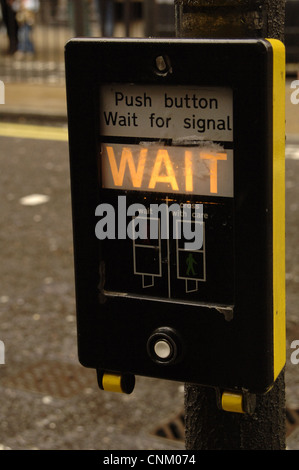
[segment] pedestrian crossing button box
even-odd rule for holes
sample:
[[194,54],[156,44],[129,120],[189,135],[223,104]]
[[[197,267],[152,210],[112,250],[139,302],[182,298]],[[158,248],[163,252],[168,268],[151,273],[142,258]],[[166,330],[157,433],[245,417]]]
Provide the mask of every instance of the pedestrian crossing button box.
[[128,390],[122,377],[145,376],[198,384],[237,392],[264,393],[273,385],[285,363],[284,215],[284,47],[279,41],[271,39],[86,39],[72,39],[67,43],[65,55],[74,247],[75,278],[79,360],[83,365],[98,370],[99,384],[106,390]]

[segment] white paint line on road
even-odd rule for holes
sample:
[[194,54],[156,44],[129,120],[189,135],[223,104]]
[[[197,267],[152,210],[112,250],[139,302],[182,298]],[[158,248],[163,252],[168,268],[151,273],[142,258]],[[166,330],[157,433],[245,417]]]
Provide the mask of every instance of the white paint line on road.
[[49,201],[49,196],[40,194],[32,194],[21,198],[19,201],[21,205],[29,206],[33,206],[45,203]]

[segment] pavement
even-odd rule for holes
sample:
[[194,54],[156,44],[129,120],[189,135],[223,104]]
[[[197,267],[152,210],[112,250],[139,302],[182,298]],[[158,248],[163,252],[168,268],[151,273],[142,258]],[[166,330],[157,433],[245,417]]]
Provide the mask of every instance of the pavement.
[[[1,268],[3,281],[0,294],[1,320],[1,338],[7,346],[6,364],[1,366],[0,386],[2,407],[0,413],[0,449],[37,449],[160,450],[184,450],[183,430],[178,438],[168,429],[174,425],[181,429],[180,420],[184,404],[184,384],[139,377],[134,392],[131,396],[105,393],[98,390],[94,372],[83,368],[77,362],[71,228],[70,194],[68,172],[67,142],[33,141],[28,146],[17,137],[13,138],[1,137],[1,152],[5,170],[2,174],[0,196],[3,203],[0,231],[10,247]],[[5,105],[0,105],[0,121],[25,123],[29,122],[66,127],[67,120],[65,86],[10,83],[5,86]],[[286,83],[286,127],[287,143],[299,145],[299,106],[291,103],[291,79]],[[298,366],[287,365],[287,400],[294,409],[299,409],[299,391]],[[41,205],[37,208],[25,207],[19,216],[18,205],[22,195],[33,193],[33,181],[38,182],[34,188],[35,192],[48,195],[53,206]],[[297,280],[290,295],[289,338],[299,339]],[[299,426],[287,439],[288,449],[299,450]],[[297,182],[289,185],[292,201],[298,196]],[[293,162],[289,173],[295,176],[297,163]],[[290,262],[299,257],[291,252],[289,256]],[[22,235],[21,240],[15,230],[16,226]],[[32,342],[35,331],[38,337]],[[293,242],[296,247],[296,237]]]
[[6,120],[12,119],[15,123],[16,120],[31,120],[35,118],[57,122],[67,121],[66,96],[66,91],[65,86],[39,85],[27,83],[9,83],[5,85],[5,105],[0,106],[0,116]]

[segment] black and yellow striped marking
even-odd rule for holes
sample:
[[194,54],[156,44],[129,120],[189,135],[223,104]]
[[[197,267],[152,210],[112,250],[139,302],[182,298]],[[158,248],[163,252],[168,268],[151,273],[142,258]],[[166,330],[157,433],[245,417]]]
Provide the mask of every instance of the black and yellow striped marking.
[[125,374],[109,373],[99,370],[97,372],[98,384],[101,389],[105,391],[112,392],[122,393],[126,394],[130,394],[133,392],[135,385],[135,376],[131,374]]
[[244,413],[243,404],[243,397],[242,393],[223,392],[221,399],[221,406],[224,411],[239,413]]

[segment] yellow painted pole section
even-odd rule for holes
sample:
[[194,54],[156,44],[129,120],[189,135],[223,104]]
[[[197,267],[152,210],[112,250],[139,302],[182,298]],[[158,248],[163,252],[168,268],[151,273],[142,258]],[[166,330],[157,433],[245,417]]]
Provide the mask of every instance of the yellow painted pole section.
[[272,39],[266,39],[271,43],[273,51],[273,327],[274,381],[281,371],[285,364],[286,358],[286,348],[285,293],[285,48],[283,43],[278,40]]
[[243,405],[243,398],[242,394],[237,393],[223,392],[221,405],[223,410],[226,411],[240,413],[244,413],[242,403]]
[[42,126],[25,124],[5,123],[0,123],[0,136],[5,137],[24,138],[33,139],[63,141],[68,141],[68,132],[66,128],[61,128],[49,126]]

